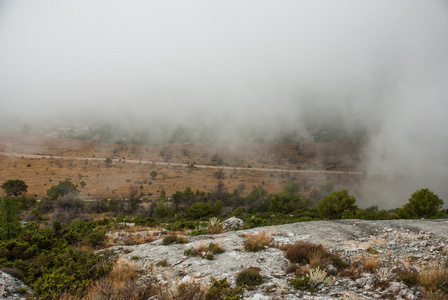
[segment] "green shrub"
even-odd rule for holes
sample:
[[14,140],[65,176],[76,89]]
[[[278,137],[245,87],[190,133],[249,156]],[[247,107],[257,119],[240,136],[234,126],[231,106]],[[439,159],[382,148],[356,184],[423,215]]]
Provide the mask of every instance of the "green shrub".
[[340,257],[336,256],[334,256],[330,258],[331,263],[332,261],[333,266],[337,268],[338,270],[345,269],[350,267],[350,264],[347,263],[343,261]]
[[162,202],[155,208],[154,212],[155,216],[160,219],[170,218],[174,216],[175,208]]
[[170,235],[166,237],[162,240],[162,245],[167,245],[172,244],[177,242],[177,236],[175,235]]
[[141,226],[145,226],[150,227],[157,225],[158,223],[154,218],[150,217],[145,217],[147,218],[135,218],[134,221],[135,225]]
[[156,264],[159,266],[163,267],[167,267],[168,265],[168,263],[166,259],[160,261]]
[[374,254],[378,254],[378,251],[372,247],[368,247],[366,250],[367,253],[374,255]]
[[261,272],[259,268],[250,267],[250,268],[244,270],[239,273],[238,274],[236,278],[236,284],[239,286],[243,285],[248,286],[255,286],[260,285],[264,282],[262,277],[259,272]]
[[408,203],[398,210],[398,214],[400,218],[412,219],[415,218],[427,218],[436,217],[444,202],[433,192],[428,189],[420,189],[411,195]]
[[348,190],[342,190],[338,191],[335,191],[321,199],[318,204],[318,210],[322,217],[330,219],[338,219],[342,218],[344,214],[349,215],[355,212],[357,208],[354,204],[356,202],[356,198],[348,194]]
[[56,185],[52,186],[48,191],[47,189],[47,194],[50,200],[54,200],[69,194],[77,195],[79,192],[79,190],[77,190],[77,185],[73,184],[68,178],[63,181],[61,181]]
[[244,288],[240,287],[232,288],[228,282],[227,283],[227,278],[222,279],[218,281],[215,278],[211,277],[210,282],[211,282],[211,286],[206,293],[205,298],[207,300],[223,300],[221,299],[230,300],[239,300],[243,299]]
[[199,219],[208,216],[212,214],[213,210],[212,206],[208,203],[199,202],[195,202],[187,211],[187,217],[191,219]]
[[315,288],[311,285],[310,280],[310,278],[308,277],[303,278],[297,277],[296,279],[292,280],[290,280],[290,284],[296,289],[307,291],[311,291],[309,292],[315,291]]
[[242,206],[238,206],[240,207],[235,208],[232,214],[232,216],[234,216],[238,217],[242,216],[245,212],[244,208]]
[[188,243],[188,240],[185,238],[180,236],[174,235],[170,235],[166,237],[165,237],[162,242],[162,245],[167,245],[177,243],[181,244]]

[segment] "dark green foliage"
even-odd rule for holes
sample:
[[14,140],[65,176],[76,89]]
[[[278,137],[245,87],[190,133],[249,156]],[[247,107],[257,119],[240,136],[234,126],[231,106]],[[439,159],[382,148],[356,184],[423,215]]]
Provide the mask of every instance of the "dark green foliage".
[[159,174],[157,172],[153,170],[153,171],[150,172],[150,175],[153,181],[157,176]]
[[238,274],[236,278],[236,282],[237,286],[243,286],[241,285],[248,286],[255,286],[260,285],[264,282],[262,277],[259,272],[260,272],[259,268],[255,268],[251,267],[242,271]]
[[219,215],[224,207],[225,207],[224,203],[220,200],[218,200],[213,204],[212,209],[213,216],[214,215]]
[[17,179],[12,179],[4,182],[1,186],[1,188],[5,191],[8,196],[14,196],[16,197],[25,193],[26,193],[28,187],[23,180]]
[[111,268],[111,262],[107,257],[96,254],[74,249],[73,246],[87,244],[94,245],[105,241],[105,232],[98,228],[92,223],[78,220],[69,225],[64,225],[56,221],[50,229],[40,229],[37,223],[29,222],[16,238],[2,241],[0,243],[0,266],[15,268],[23,272],[23,279],[26,284],[31,285],[41,299],[51,299],[58,298],[64,292],[80,296],[91,284],[95,280],[109,272]]
[[140,226],[144,226],[151,227],[157,225],[158,223],[154,218],[150,217],[142,218],[138,218],[138,217],[134,219],[135,226],[136,225]]
[[184,229],[194,229],[199,226],[199,222],[183,220],[173,223],[169,224],[165,227],[166,230],[171,231],[180,231]]
[[350,264],[347,263],[343,261],[340,257],[336,256],[334,256],[330,258],[330,260],[333,266],[337,268],[338,270],[345,269],[350,267]]
[[162,245],[168,245],[176,243],[187,243],[188,241],[187,239],[183,237],[179,237],[176,235],[170,235],[166,237],[165,237],[162,242]]
[[163,201],[161,201],[154,211],[156,218],[160,219],[164,219],[173,217],[175,208],[172,206],[167,204]]
[[208,203],[199,202],[195,202],[188,210],[187,213],[187,217],[191,219],[199,219],[208,216],[212,214],[213,210],[212,206]]
[[238,206],[240,207],[235,208],[232,214],[232,216],[234,216],[238,217],[242,216],[245,212],[244,208],[242,206]]
[[433,192],[428,189],[420,189],[411,195],[409,202],[400,209],[399,208],[398,214],[400,218],[412,219],[415,218],[427,218],[436,217],[444,202]]
[[47,189],[47,195],[51,201],[69,194],[77,195],[79,192],[77,189],[77,185],[73,184],[69,179],[65,179],[65,180],[60,182],[56,185],[52,186],[48,191]]
[[244,201],[248,208],[248,212],[254,213],[257,212],[264,212],[268,211],[270,204],[270,196],[266,190],[261,186],[257,186],[259,187],[255,187],[245,198]]
[[310,279],[309,277],[302,278],[298,277],[295,279],[290,281],[290,284],[296,289],[313,292],[315,289],[312,285],[311,286]]
[[273,212],[280,213],[290,213],[299,208],[303,206],[303,204],[298,194],[293,194],[286,191],[281,192],[273,195],[273,196],[271,200],[271,204],[269,209]]
[[355,216],[355,218],[359,219],[368,220],[385,220],[390,219],[390,217],[386,210],[378,210],[378,206],[372,206],[364,209],[360,209],[356,211]]
[[108,156],[105,160],[105,165],[106,163],[107,167],[110,167],[112,163],[112,159],[109,157]]
[[338,219],[342,218],[344,214],[348,214],[356,212],[357,207],[353,204],[356,202],[356,198],[348,194],[348,190],[341,190],[339,191],[335,191],[330,194],[326,196],[321,200],[319,201],[318,206],[318,210],[322,217],[330,219]]
[[19,204],[16,198],[8,197],[0,197],[0,237],[4,239],[9,239],[15,236],[19,233],[20,229],[19,206]]
[[243,299],[244,288],[240,287],[232,288],[228,282],[226,278],[219,280],[219,281],[212,277],[210,281],[211,281],[211,286],[207,292],[205,296],[205,300],[238,300]]

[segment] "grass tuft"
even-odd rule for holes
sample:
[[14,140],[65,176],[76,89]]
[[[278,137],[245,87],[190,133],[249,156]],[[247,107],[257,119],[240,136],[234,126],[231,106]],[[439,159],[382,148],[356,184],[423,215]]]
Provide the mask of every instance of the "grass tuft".
[[247,235],[244,240],[243,243],[245,250],[249,252],[257,252],[263,250],[271,245],[271,241],[272,241],[271,235],[266,234],[266,232],[264,231],[257,234],[251,235]]

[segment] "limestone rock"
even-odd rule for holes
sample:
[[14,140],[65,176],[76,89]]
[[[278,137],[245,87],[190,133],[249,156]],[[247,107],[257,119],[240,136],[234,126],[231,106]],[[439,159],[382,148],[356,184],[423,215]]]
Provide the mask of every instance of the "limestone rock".
[[228,231],[231,230],[235,230],[241,228],[243,228],[245,223],[244,222],[244,221],[240,219],[235,217],[232,217],[228,219],[220,223],[220,224],[224,230]]

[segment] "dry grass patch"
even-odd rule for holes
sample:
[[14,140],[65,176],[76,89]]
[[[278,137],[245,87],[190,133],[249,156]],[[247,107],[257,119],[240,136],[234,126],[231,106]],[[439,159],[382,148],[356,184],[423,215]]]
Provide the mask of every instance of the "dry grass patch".
[[[135,268],[135,265],[120,261],[118,261],[113,270],[106,276],[95,282],[82,299],[86,300],[103,299],[127,299],[131,300],[146,299],[155,294],[155,280],[149,276],[145,276]],[[67,299],[77,299],[68,297]]]
[[211,217],[208,222],[207,231],[208,234],[217,234],[225,232],[220,224],[220,220],[216,217]]
[[445,295],[443,299],[448,299],[448,267],[445,262],[445,264],[439,264],[430,266],[418,273],[417,281],[419,285],[423,286],[429,295],[433,294],[437,294],[437,295],[441,294]]
[[360,262],[363,270],[367,272],[374,273],[376,272],[380,264],[380,263],[379,259],[370,255],[366,256],[364,256],[362,257]]
[[263,250],[267,248],[271,245],[272,237],[264,231],[257,234],[249,235],[245,236],[243,243],[245,250],[249,252],[255,252]]

